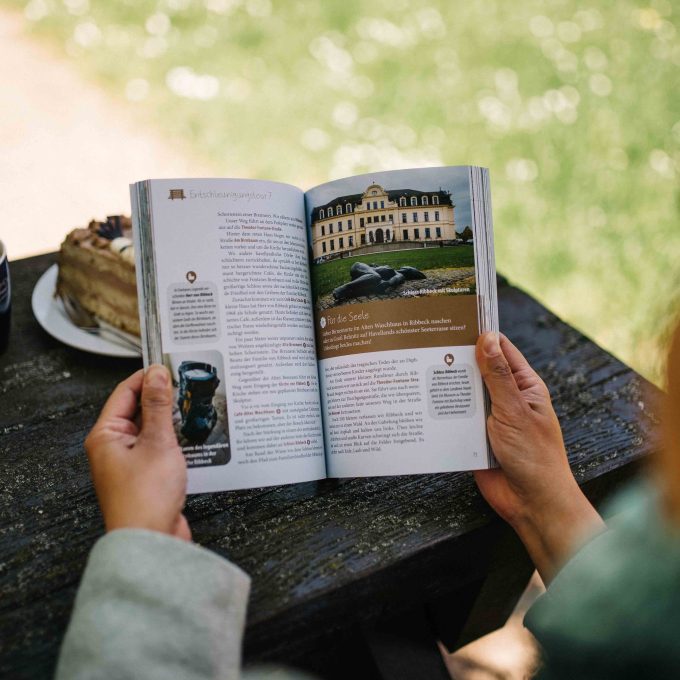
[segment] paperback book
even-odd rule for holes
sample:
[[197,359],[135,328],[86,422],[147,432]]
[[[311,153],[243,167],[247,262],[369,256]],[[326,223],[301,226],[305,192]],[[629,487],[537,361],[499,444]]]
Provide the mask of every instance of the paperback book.
[[473,349],[479,333],[499,330],[488,170],[477,167],[460,166],[379,172],[332,181],[305,191],[283,183],[240,179],[157,179],[131,184],[134,245],[144,364],[165,363],[173,377],[174,426],[188,465],[189,493],[239,489],[339,477],[397,475],[483,469],[495,465],[485,434],[488,403]]

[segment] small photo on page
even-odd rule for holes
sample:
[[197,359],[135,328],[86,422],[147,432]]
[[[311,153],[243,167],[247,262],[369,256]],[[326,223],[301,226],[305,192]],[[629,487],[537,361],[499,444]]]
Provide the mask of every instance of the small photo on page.
[[468,173],[467,167],[378,173],[372,181],[363,176],[337,181],[308,192],[310,235],[312,254],[312,282],[317,313],[341,306],[391,299],[395,300],[433,296],[476,295],[475,267]]
[[177,352],[163,355],[164,363],[172,375],[173,387],[173,423],[177,437],[189,467],[201,467],[227,464],[231,459],[224,367],[221,352],[214,350],[209,351]]

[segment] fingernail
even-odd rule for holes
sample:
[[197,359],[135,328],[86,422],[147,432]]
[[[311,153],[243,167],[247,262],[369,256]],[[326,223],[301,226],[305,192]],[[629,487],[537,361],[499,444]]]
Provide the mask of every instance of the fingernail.
[[153,365],[147,370],[146,381],[147,385],[154,388],[165,388],[168,384],[168,371],[162,365]]
[[501,351],[498,334],[494,332],[489,332],[486,336],[483,343],[483,348],[484,354],[488,357],[494,357],[500,355]]

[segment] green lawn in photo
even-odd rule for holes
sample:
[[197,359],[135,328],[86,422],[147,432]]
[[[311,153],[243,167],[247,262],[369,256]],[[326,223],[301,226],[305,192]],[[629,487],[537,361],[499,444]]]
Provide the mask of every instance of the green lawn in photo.
[[316,299],[329,293],[335,288],[350,281],[350,268],[354,262],[363,262],[368,264],[385,265],[398,269],[403,266],[411,266],[422,271],[434,269],[469,267],[474,267],[473,245],[462,245],[440,248],[434,247],[376,253],[333,260],[311,267],[312,287]]

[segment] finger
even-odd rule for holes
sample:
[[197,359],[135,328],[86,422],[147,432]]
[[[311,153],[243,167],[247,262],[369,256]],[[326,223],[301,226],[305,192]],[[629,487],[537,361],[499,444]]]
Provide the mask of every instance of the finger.
[[89,433],[84,441],[84,448],[91,465],[94,467],[97,461],[112,454],[117,455],[133,446],[137,440],[135,436],[128,434],[111,430],[105,427],[95,427]]
[[118,384],[103,407],[98,420],[98,424],[105,421],[117,418],[123,418],[129,420],[133,420],[138,407],[139,398],[141,391],[144,374],[143,369],[140,369],[125,380]]
[[500,333],[500,345],[503,353],[510,367],[516,382],[520,391],[535,385],[543,385],[543,381],[530,364],[518,348],[504,335]]
[[172,422],[172,386],[168,370],[163,365],[153,365],[146,371],[143,382],[141,400],[141,428],[140,437],[144,438],[148,443],[153,443],[165,447],[169,445],[176,445],[177,441]]
[[191,530],[185,515],[182,512],[178,517],[176,524],[171,534],[176,537],[186,541],[191,542],[192,537]]
[[517,411],[520,405],[521,396],[511,368],[501,348],[498,334],[492,332],[481,335],[476,344],[476,356],[481,374],[490,395],[493,407],[507,413],[513,413]]
[[483,496],[486,498],[487,494],[492,492],[494,488],[497,488],[502,481],[504,474],[501,468],[490,468],[492,469],[477,470],[473,470],[473,476],[478,487]]
[[531,366],[522,354],[506,336],[501,336],[501,346],[511,368],[517,385],[524,400],[533,411],[546,415],[554,415],[550,392],[544,381]]
[[135,415],[135,420],[119,419],[108,421],[106,425],[106,429],[114,433],[126,436],[137,437],[139,434],[139,429],[135,421],[136,417]]

